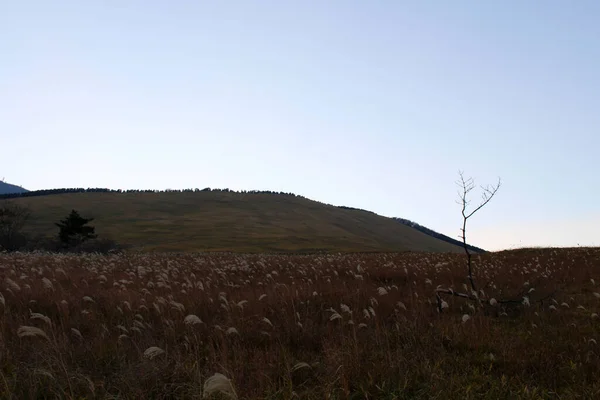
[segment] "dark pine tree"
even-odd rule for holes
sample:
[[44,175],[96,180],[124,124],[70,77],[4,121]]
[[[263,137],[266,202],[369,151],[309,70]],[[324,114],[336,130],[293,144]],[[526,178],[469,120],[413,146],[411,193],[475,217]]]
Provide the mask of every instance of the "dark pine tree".
[[82,218],[76,210],[72,210],[70,214],[66,218],[55,224],[55,225],[59,227],[59,238],[62,244],[66,247],[75,247],[88,240],[96,238],[95,227],[86,225],[94,219],[92,218]]

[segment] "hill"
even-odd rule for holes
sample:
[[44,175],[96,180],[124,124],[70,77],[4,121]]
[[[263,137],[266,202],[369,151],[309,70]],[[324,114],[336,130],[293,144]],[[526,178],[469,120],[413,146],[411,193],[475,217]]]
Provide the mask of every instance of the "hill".
[[19,186],[10,184],[3,181],[0,181],[0,195],[9,194],[22,193],[27,192],[27,190]]
[[233,192],[226,190],[217,190],[162,192],[108,192],[95,190],[95,192],[78,192],[38,196],[32,191],[13,200],[31,208],[33,215],[28,228],[33,233],[56,234],[54,223],[74,209],[78,210],[83,216],[95,218],[96,231],[101,237],[110,238],[137,250],[162,251],[308,252],[315,251],[396,251],[461,252],[461,247],[440,240],[396,221],[368,211],[332,206],[290,194],[265,192]]
[[[392,218],[401,223],[412,227],[418,230],[431,236],[449,243],[459,246],[463,247],[464,246],[462,241],[455,239],[432,230],[417,223],[406,219],[400,218]],[[482,253],[486,251],[481,248],[468,244],[467,246],[470,251]]]

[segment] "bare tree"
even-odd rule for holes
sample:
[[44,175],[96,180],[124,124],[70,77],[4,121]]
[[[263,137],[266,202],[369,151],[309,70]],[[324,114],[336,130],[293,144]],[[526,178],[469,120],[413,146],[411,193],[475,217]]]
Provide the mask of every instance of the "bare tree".
[[482,192],[482,198],[479,204],[471,211],[467,210],[469,205],[468,194],[475,189],[475,181],[471,178],[465,179],[463,173],[459,171],[459,180],[456,182],[459,187],[459,197],[458,204],[461,205],[461,213],[463,218],[463,222],[461,230],[461,236],[467,260],[468,277],[471,288],[471,294],[465,285],[466,293],[457,292],[450,288],[443,288],[439,286],[435,291],[438,311],[442,313],[445,303],[440,296],[447,295],[458,297],[470,301],[475,302],[481,306],[484,302],[488,302],[491,306],[500,305],[504,307],[511,306],[529,306],[535,302],[543,303],[547,299],[552,298],[565,287],[556,288],[544,296],[540,297],[536,300],[531,300],[528,294],[532,289],[526,288],[509,298],[486,298],[483,290],[477,291],[473,272],[472,257],[468,247],[466,231],[467,220],[489,203],[491,199],[495,196],[501,185],[500,178],[495,186],[481,186]]
[[494,186],[489,186],[481,187],[482,191],[482,199],[478,206],[471,211],[467,211],[470,203],[468,199],[468,194],[475,189],[475,183],[473,178],[465,179],[463,172],[459,170],[459,179],[456,183],[459,187],[459,197],[458,204],[461,205],[461,214],[463,219],[460,238],[462,239],[463,245],[467,259],[467,263],[468,277],[471,289],[471,293],[460,293],[453,290],[440,288],[436,289],[436,295],[438,310],[441,312],[443,308],[443,302],[441,298],[441,294],[445,294],[459,297],[474,301],[481,302],[482,300],[477,292],[477,288],[473,273],[472,256],[467,243],[467,238],[466,229],[468,219],[490,202],[501,186],[501,182],[498,178],[498,183]]
[[456,183],[459,187],[459,198],[458,202],[462,208],[461,213],[463,218],[463,222],[461,230],[461,237],[467,258],[468,276],[472,291],[476,292],[477,290],[473,276],[472,260],[472,256],[468,248],[466,236],[466,228],[468,219],[485,206],[495,196],[501,185],[501,181],[499,177],[496,186],[489,185],[485,187],[481,186],[482,192],[482,199],[479,205],[471,211],[466,211],[470,203],[466,196],[475,188],[475,183],[472,177],[465,180],[463,172],[459,170],[459,179]]
[[17,250],[25,244],[25,238],[21,231],[25,225],[30,216],[30,210],[26,207],[20,206],[13,202],[5,201],[0,204],[0,250],[13,251]]

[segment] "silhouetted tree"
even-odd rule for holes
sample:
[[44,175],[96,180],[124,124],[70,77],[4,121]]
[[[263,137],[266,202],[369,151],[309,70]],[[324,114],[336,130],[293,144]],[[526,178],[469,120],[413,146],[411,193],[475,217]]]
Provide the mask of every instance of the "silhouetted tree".
[[[488,204],[498,191],[501,185],[500,177],[495,186],[482,186],[482,199],[478,206],[471,211],[466,210],[471,202],[468,199],[468,195],[475,187],[475,181],[471,178],[465,179],[462,170],[459,173],[459,179],[456,183],[459,187],[459,198],[458,203],[461,207],[462,222],[461,235],[464,250],[467,257],[467,277],[470,284],[470,293],[460,293],[450,289],[446,289],[438,287],[436,290],[436,294],[438,309],[441,312],[443,308],[443,304],[440,294],[447,294],[472,300],[482,304],[484,294],[477,291],[478,289],[476,285],[473,272],[472,257],[467,243],[466,228],[468,219]],[[514,300],[494,300],[498,303],[507,303],[514,302]]]
[[459,180],[455,183],[460,187],[459,198],[459,203],[462,208],[461,213],[463,218],[463,222],[461,230],[461,238],[463,242],[463,246],[467,257],[467,262],[468,276],[472,291],[476,291],[477,289],[473,276],[472,262],[471,260],[472,256],[467,245],[466,234],[466,227],[468,219],[485,206],[492,199],[499,189],[501,185],[501,181],[500,178],[495,186],[491,186],[481,187],[482,191],[482,199],[479,205],[471,211],[467,211],[467,208],[470,202],[467,198],[468,194],[475,188],[475,184],[472,178],[465,179],[463,173],[464,172],[459,172]]
[[70,214],[66,218],[55,224],[55,225],[59,227],[59,238],[62,244],[66,247],[74,247],[79,245],[88,240],[96,238],[95,229],[93,226],[86,226],[89,222],[93,221],[93,218],[82,218],[76,210],[72,210]]

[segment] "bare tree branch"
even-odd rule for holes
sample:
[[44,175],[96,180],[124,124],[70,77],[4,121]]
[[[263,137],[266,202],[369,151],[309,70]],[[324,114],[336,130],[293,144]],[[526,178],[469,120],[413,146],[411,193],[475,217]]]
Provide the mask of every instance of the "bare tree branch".
[[459,179],[456,183],[459,187],[459,204],[462,205],[461,214],[463,218],[463,224],[461,230],[461,237],[463,241],[463,246],[467,257],[468,277],[470,284],[472,290],[476,292],[477,289],[473,275],[472,260],[472,256],[468,249],[466,233],[467,220],[486,205],[495,196],[501,185],[500,179],[498,179],[498,183],[494,186],[490,186],[482,187],[482,202],[472,211],[468,213],[467,208],[470,202],[467,198],[468,194],[475,188],[475,183],[473,178],[465,179],[463,171],[459,171]]
[[[477,290],[473,273],[472,256],[469,250],[467,242],[466,228],[468,219],[488,204],[498,191],[501,185],[501,181],[499,177],[497,184],[493,186],[481,186],[482,194],[482,199],[478,206],[471,211],[466,211],[470,203],[467,195],[476,188],[473,178],[465,179],[463,172],[459,170],[459,179],[455,182],[459,187],[457,203],[461,206],[461,213],[463,221],[460,238],[462,238],[464,248],[467,258],[468,279],[471,287],[471,294],[458,292],[451,289],[446,289],[438,287],[435,292],[438,310],[442,312],[443,301],[440,295],[450,295],[456,297],[463,298],[470,301],[475,301],[481,304],[485,301],[489,301],[482,290],[480,295]],[[528,298],[524,298],[530,289],[525,289],[511,299],[501,299],[495,300],[497,304],[522,304],[525,302],[530,305],[533,301]],[[542,302],[549,298],[554,297],[556,290],[542,298],[535,300],[535,302]],[[484,289],[488,288],[493,280],[490,280],[485,284]]]

